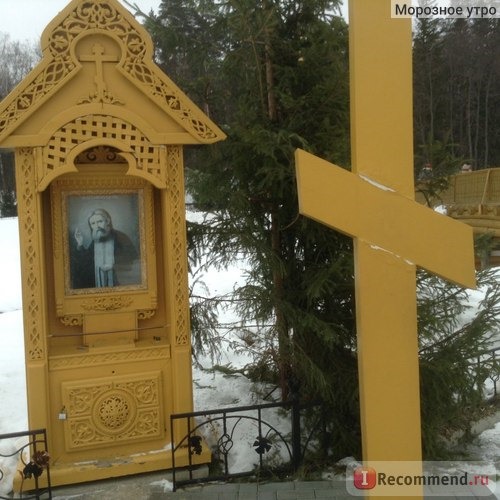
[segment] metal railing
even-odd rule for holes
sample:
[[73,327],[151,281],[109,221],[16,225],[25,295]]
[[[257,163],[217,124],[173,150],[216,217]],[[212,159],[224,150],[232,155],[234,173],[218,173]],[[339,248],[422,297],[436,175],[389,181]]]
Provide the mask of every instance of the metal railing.
[[[317,421],[311,428],[310,435],[304,438],[301,434],[301,412],[307,408],[319,408],[316,404],[302,405],[295,401],[226,408],[171,415],[171,436],[175,436],[176,426],[186,429],[184,436],[172,444],[172,465],[173,491],[183,485],[214,481],[227,481],[233,478],[254,476],[258,478],[295,471],[301,464],[306,450],[315,431],[320,429],[321,412],[317,412]],[[252,470],[235,470],[231,458],[238,454],[234,449],[238,447],[246,453],[250,447],[256,454],[256,462]],[[205,445],[212,454],[212,460],[208,477],[195,478],[194,473],[197,467],[193,456],[202,454]],[[187,453],[188,465],[177,466],[177,455],[181,452]],[[186,469],[188,478],[183,480],[178,479],[178,468]],[[288,413],[288,418],[284,418],[283,413]]]
[[[0,443],[10,440],[28,438],[20,444],[13,444],[11,451],[2,453],[0,451],[0,459],[4,459],[0,463],[0,486],[3,480],[7,480],[7,475],[12,474],[3,463],[7,459],[11,459],[11,462],[15,462],[15,469],[23,468],[18,472],[22,475],[20,492],[16,493],[12,492],[5,494],[0,493],[0,499],[5,500],[10,500],[14,498],[31,499],[41,500],[44,499],[52,500],[50,476],[49,457],[47,446],[47,437],[45,428],[40,430],[27,431],[0,435]],[[27,492],[22,491],[25,479],[33,479],[35,487]],[[40,487],[39,479],[45,471],[46,475],[46,480],[47,486]]]
[[[500,168],[491,168],[468,172],[458,173],[449,177],[447,188],[440,192],[434,201],[439,204],[443,204],[449,206],[469,206],[474,205],[479,206],[492,204],[497,206],[500,202]],[[427,201],[422,194],[426,189],[427,180],[421,180],[416,182],[416,200],[424,204]]]

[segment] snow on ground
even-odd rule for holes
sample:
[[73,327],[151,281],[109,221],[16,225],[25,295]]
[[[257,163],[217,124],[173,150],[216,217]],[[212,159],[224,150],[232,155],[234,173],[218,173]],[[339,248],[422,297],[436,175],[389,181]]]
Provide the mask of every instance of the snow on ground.
[[0,426],[0,433],[11,433],[27,429],[26,391],[24,361],[24,352],[22,320],[22,314],[21,310],[0,314]]
[[[27,418],[23,336],[18,233],[17,218],[0,219],[0,275],[2,279],[0,286],[0,434],[26,430],[28,427]],[[260,402],[252,382],[240,374],[229,375],[212,369],[213,363],[209,357],[202,357],[198,360],[200,365],[194,368],[193,376],[194,386],[195,410],[217,409],[223,407],[248,405]],[[224,294],[230,292],[242,279],[244,267],[235,265],[227,270],[211,270],[203,273],[202,280],[210,293]],[[498,463],[500,456],[500,422],[494,427],[483,432],[470,449],[475,459]],[[234,457],[232,470],[249,470],[255,462],[257,454],[251,446],[257,435],[255,425],[248,425],[244,430],[245,439],[235,444],[231,452]],[[232,341],[229,332],[224,340],[225,346],[218,364],[241,368],[249,362],[250,358],[233,352],[226,347]],[[286,425],[280,419],[278,413],[274,412],[269,418],[272,424],[287,432]],[[223,311],[225,322],[229,323],[238,319],[233,310]],[[471,306],[481,300],[481,291],[471,293]],[[10,466],[12,461],[0,459],[0,469],[7,470]],[[0,443],[0,455],[10,449],[12,443]],[[0,483],[0,495],[8,485]],[[206,292],[200,282],[199,293]],[[496,489],[500,491],[500,482]]]
[[0,274],[1,278],[0,291],[0,313],[11,311],[20,310],[22,306],[21,293],[20,267],[18,218],[5,218],[0,220]]
[[0,219],[0,275],[2,279],[0,286],[0,433],[10,433],[27,429],[26,387],[25,382],[24,353],[20,269],[18,218]]
[[[499,463],[500,457],[500,422],[497,422],[495,426],[482,432],[476,440],[470,447],[469,451],[477,456],[482,460]],[[498,493],[500,493],[500,483],[499,481],[498,489]]]
[[[235,350],[230,347],[240,343],[231,326],[239,323],[239,315],[229,306],[218,309],[219,321],[225,325],[221,330],[221,349],[218,357],[214,360],[208,356],[197,357],[198,364],[193,369],[194,397],[194,411],[208,410],[273,402],[272,400],[263,401],[259,394],[264,391],[262,387],[256,388],[252,382],[241,373],[226,373],[212,368],[214,364],[235,369],[242,369],[253,360],[247,350]],[[258,456],[253,446],[259,433],[256,422],[249,419],[240,419],[241,415],[256,417],[256,412],[237,412],[228,421],[228,435],[234,430],[236,436],[231,446],[231,461],[229,465],[230,472],[250,471],[258,461]],[[242,285],[245,271],[244,263],[238,263],[226,269],[217,269],[213,268],[193,270],[194,279],[191,280],[191,286],[194,294],[201,296],[224,296],[231,293],[235,287]],[[272,409],[264,411],[261,417],[286,435],[289,431],[289,419],[280,418],[278,410]],[[210,447],[215,447],[218,438],[222,433],[220,420],[200,429]],[[286,459],[290,459],[285,449],[277,443],[274,446],[276,454]],[[189,220],[201,223],[204,219],[198,212],[188,212]],[[197,421],[198,426],[208,420],[201,416]],[[264,435],[269,429],[263,428]]]

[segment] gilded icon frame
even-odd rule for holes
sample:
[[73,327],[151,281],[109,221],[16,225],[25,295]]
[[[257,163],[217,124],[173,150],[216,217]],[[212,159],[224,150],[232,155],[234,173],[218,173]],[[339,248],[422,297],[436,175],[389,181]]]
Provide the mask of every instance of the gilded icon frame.
[[[124,310],[154,309],[156,305],[156,268],[154,226],[153,189],[149,182],[135,177],[119,177],[111,175],[100,175],[84,176],[78,175],[56,180],[51,185],[54,276],[57,313],[62,316],[102,310],[102,304],[108,304],[107,308]],[[108,231],[106,239],[97,243],[92,236],[94,222],[108,227],[100,231]],[[102,241],[114,242],[109,244]]]

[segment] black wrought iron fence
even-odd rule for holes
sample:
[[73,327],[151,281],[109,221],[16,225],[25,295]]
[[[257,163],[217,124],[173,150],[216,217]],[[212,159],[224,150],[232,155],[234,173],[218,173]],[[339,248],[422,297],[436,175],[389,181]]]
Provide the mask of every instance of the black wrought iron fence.
[[[172,443],[172,470],[174,491],[182,485],[221,480],[226,481],[233,478],[254,476],[261,477],[271,474],[281,474],[294,471],[300,466],[306,449],[314,438],[314,433],[322,428],[321,411],[316,411],[316,423],[312,424],[308,436],[301,434],[303,411],[307,409],[320,409],[320,405],[314,404],[302,405],[295,401],[253,405],[171,415],[171,436],[175,436],[176,426],[185,429],[183,437]],[[203,450],[212,453],[212,461],[208,476],[201,478],[195,478],[194,473],[197,468],[194,457],[202,454]],[[255,453],[255,459],[252,470],[240,470],[235,458],[242,454]],[[182,452],[187,453],[188,461],[187,467],[183,464],[179,466],[178,455]],[[187,478],[178,480],[179,467],[185,469]]]
[[[0,450],[0,500],[10,500],[15,498],[43,500],[52,498],[49,464],[49,455],[47,447],[47,437],[45,428],[39,430],[27,431],[0,435],[0,442],[3,446]],[[12,474],[21,474],[20,491],[16,492],[11,491],[2,493],[6,489],[6,484],[10,484],[14,478]],[[45,480],[46,486],[40,487],[40,478],[45,471],[46,476]],[[25,482],[28,478],[34,481],[34,486],[26,487]]]

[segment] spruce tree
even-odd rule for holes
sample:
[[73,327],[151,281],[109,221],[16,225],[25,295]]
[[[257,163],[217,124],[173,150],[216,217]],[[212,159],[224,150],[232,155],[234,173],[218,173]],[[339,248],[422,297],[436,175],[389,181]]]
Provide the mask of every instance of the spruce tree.
[[488,376],[500,373],[498,364],[479,363],[482,356],[497,344],[500,325],[500,283],[497,269],[480,271],[477,276],[478,286],[482,292],[479,304],[470,303],[470,292],[423,272],[419,272],[418,287],[419,350],[421,379],[422,432],[425,455],[430,459],[445,459],[449,457],[445,441],[458,431],[465,432],[465,436],[470,438],[471,424],[489,410],[490,404],[484,400],[484,383]]
[[[306,0],[294,2],[275,0],[232,0],[223,4],[207,0],[162,1],[158,14],[147,16],[146,25],[154,37],[159,65],[228,133],[226,142],[188,152],[186,160],[188,187],[197,207],[207,214],[204,223],[192,223],[188,231],[193,265],[207,247],[211,265],[223,267],[241,258],[247,261],[246,283],[234,291],[232,298],[242,319],[240,342],[255,354],[254,367],[248,367],[247,373],[279,384],[283,398],[298,391],[302,399],[322,400],[328,420],[325,440],[333,456],[360,455],[360,442],[352,247],[352,240],[298,215],[293,153],[298,146],[344,167],[349,165],[348,74],[347,27],[343,19],[331,14],[337,2]],[[460,401],[478,407],[480,386],[471,384],[475,376],[461,371],[488,341],[488,334],[495,325],[496,291],[483,305],[475,320],[458,327],[457,319],[463,308],[464,292],[424,276],[419,282],[419,306],[421,347],[424,442],[428,456],[438,454],[440,432],[460,411]],[[193,341],[200,348],[212,342],[206,331],[215,331],[212,301],[208,305],[198,301],[195,308],[204,312],[193,317],[198,336]],[[431,137],[430,148],[444,170],[448,169],[447,146],[439,147]],[[442,375],[448,366],[453,367],[454,384]],[[212,330],[204,328],[203,319],[211,321]],[[442,401],[439,412],[432,412],[437,402]],[[452,410],[447,418],[446,405]]]
[[[265,0],[241,0],[220,5],[216,13],[212,2],[163,2],[157,15],[148,19],[157,47],[162,66],[228,133],[228,139],[219,145],[193,152],[187,159],[189,190],[199,208],[211,214],[204,225],[191,225],[190,236],[195,245],[208,246],[221,267],[243,256],[250,264],[246,284],[234,292],[243,321],[273,327],[260,329],[260,335],[246,333],[244,341],[262,345],[257,364],[280,385],[283,399],[299,386],[301,394],[312,399],[320,397],[336,410],[330,412],[337,451],[358,448],[358,432],[351,433],[357,422],[357,373],[355,353],[352,254],[352,244],[349,239],[298,215],[293,152],[299,146],[344,166],[349,163],[347,26],[342,18],[331,15],[338,2],[310,1],[289,2]],[[210,38],[203,35],[208,17],[211,21]],[[185,22],[181,25],[174,9],[181,13]]]

